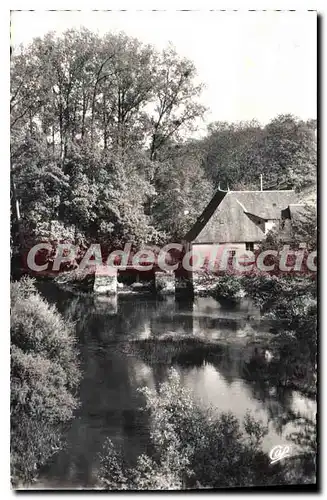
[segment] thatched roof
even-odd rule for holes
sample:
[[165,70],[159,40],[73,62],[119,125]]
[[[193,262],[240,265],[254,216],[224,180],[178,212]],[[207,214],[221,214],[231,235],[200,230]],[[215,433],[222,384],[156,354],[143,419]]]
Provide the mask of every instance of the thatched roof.
[[312,221],[311,219],[313,212],[316,213],[317,207],[315,203],[309,203],[303,204],[290,204],[286,209],[282,211],[282,218],[283,222],[281,231],[280,232],[280,236],[284,242],[290,244],[294,243],[294,240],[303,235],[302,231],[297,227],[298,223],[307,224],[311,225]]
[[296,220],[306,220],[308,212],[311,208],[316,208],[316,205],[312,203],[308,204],[290,204],[287,208],[286,210],[283,210],[282,217],[284,219],[289,218],[287,219]]
[[188,241],[193,241],[199,234],[213,215],[218,206],[220,205],[225,196],[226,196],[227,192],[218,190],[205,208],[202,213],[187,234],[186,233],[185,240]]
[[297,201],[295,191],[289,190],[284,191],[232,191],[226,192],[218,191],[185,237],[186,241],[190,241],[197,243],[258,242],[264,239],[265,235],[265,231],[264,222],[270,220],[281,220],[281,211],[287,208],[291,204]]

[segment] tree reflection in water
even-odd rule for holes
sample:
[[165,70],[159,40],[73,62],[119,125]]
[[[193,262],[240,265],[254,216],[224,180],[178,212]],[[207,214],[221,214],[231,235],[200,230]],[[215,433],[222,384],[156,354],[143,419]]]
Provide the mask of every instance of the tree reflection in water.
[[[301,455],[284,460],[282,466],[275,463],[273,472],[269,464],[267,451],[260,456],[265,465],[259,471],[266,467],[266,480],[272,484],[282,481],[289,483],[312,481],[315,468],[315,423],[311,418],[297,415],[292,405],[292,392],[284,383],[288,368],[286,360],[274,359],[270,364],[263,361],[262,352],[267,346],[253,340],[256,334],[254,322],[248,329],[252,336],[249,341],[232,344],[223,344],[224,339],[236,338],[240,329],[244,330],[247,320],[239,311],[220,310],[216,313],[211,300],[192,303],[175,303],[170,300],[161,300],[120,297],[115,305],[96,300],[91,296],[76,297],[48,286],[45,292],[48,300],[52,301],[64,315],[75,322],[84,376],[80,388],[81,407],[66,434],[67,446],[43,472],[43,478],[53,485],[82,487],[97,484],[101,450],[106,439],[110,439],[116,449],[120,450],[128,467],[135,467],[138,457],[153,451],[150,436],[151,423],[147,413],[139,410],[146,405],[146,398],[136,390],[144,385],[158,392],[162,383],[166,382],[171,367],[175,367],[181,375],[181,381],[200,393],[205,391],[203,377],[209,368],[215,372],[227,392],[224,397],[224,404],[232,409],[235,398],[243,401],[241,391],[246,390],[249,395],[246,405],[257,409],[257,401],[264,409],[268,423],[272,423],[277,434],[288,431],[290,441],[301,448]],[[207,398],[220,407],[220,395],[210,391]],[[240,414],[232,416],[239,422]],[[223,341],[217,345],[216,339]],[[209,391],[214,390],[209,383]]]

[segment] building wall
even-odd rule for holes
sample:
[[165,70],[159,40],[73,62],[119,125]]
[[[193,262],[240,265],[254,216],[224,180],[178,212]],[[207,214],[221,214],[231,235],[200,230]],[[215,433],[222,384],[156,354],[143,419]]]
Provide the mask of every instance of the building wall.
[[211,266],[214,266],[214,263],[224,259],[232,258],[233,255],[231,251],[238,253],[240,251],[245,251],[245,243],[230,243],[226,244],[192,244],[192,255],[193,253],[192,261],[196,266],[201,258],[201,264],[206,266],[210,262]]
[[[201,259],[203,265],[208,266],[209,261],[212,267],[215,262],[223,262],[223,259],[230,258],[230,260],[233,256],[232,251],[236,252],[239,257],[247,255],[246,243],[233,243],[211,244],[196,244],[196,243],[192,245],[192,255],[193,253],[192,261],[197,267],[198,263],[198,259]],[[259,243],[253,243],[253,252],[259,247]]]
[[196,244],[196,243],[192,245],[193,256],[195,254],[199,254],[203,256],[204,257],[210,257],[212,251],[213,253],[217,247],[217,252],[221,253],[225,249],[237,251],[239,250],[243,250],[247,249],[245,243],[233,243],[211,244]]

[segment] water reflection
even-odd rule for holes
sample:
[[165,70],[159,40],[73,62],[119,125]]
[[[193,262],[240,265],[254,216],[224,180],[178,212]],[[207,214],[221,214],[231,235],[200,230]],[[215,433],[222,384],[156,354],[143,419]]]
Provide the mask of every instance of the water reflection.
[[[66,317],[75,322],[81,354],[83,377],[80,389],[81,406],[66,434],[67,448],[57,455],[44,471],[42,481],[50,486],[85,487],[96,484],[97,456],[106,437],[110,437],[131,464],[139,454],[149,450],[147,415],[139,410],[144,403],[143,396],[135,389],[144,385],[154,388],[167,379],[169,369],[174,366],[180,374],[182,383],[204,407],[214,406],[218,412],[231,411],[241,420],[249,409],[255,417],[268,424],[269,432],[263,443],[263,449],[268,452],[273,446],[292,441],[299,449],[310,449],[310,443],[304,443],[303,430],[315,428],[315,403],[297,392],[289,390],[267,377],[267,364],[261,354],[266,347],[262,338],[264,327],[260,322],[258,313],[249,302],[231,310],[221,306],[211,298],[198,298],[191,302],[176,302],[171,298],[160,300],[122,296],[100,300],[91,296],[74,297],[67,293],[59,292],[50,285],[43,285],[42,290]],[[162,352],[152,351],[149,347],[151,339],[158,339],[177,334],[182,339],[177,348],[172,348],[168,342]],[[200,349],[192,344],[192,338],[210,341],[218,339],[227,340],[223,345],[213,348]]]

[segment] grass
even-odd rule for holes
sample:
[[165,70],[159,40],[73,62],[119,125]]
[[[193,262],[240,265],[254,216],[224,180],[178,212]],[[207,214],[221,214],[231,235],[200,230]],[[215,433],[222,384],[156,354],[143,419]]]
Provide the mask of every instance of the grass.
[[201,365],[206,361],[212,361],[216,358],[222,356],[224,352],[224,347],[231,344],[244,346],[247,345],[262,345],[262,341],[267,345],[267,335],[253,339],[240,338],[212,340],[202,338],[191,335],[185,335],[173,333],[168,333],[159,337],[139,340],[134,340],[124,345],[124,350],[129,354],[136,354],[141,356],[144,360],[150,364],[170,364]]

